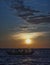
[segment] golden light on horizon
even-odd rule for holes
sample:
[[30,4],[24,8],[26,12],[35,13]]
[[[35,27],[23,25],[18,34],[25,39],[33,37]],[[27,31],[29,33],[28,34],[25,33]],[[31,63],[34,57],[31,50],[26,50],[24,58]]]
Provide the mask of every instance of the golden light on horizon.
[[31,39],[27,39],[26,38],[25,43],[29,45],[29,43],[30,45],[32,41],[31,40]]
[[[22,43],[25,44],[31,44],[37,42],[34,40],[40,36],[44,36],[44,32],[39,32],[41,33],[37,32],[34,32],[36,33],[16,33],[12,35],[11,34],[11,38],[18,41],[22,40]],[[20,41],[20,43],[21,43],[21,42]]]
[[[38,43],[37,40],[34,40],[40,36],[44,36],[44,32],[36,32],[32,33],[15,33],[11,35],[11,38],[15,40],[16,40],[16,43],[18,40],[19,44],[23,45],[23,47],[30,47],[33,45],[31,44],[35,45],[35,43]],[[17,44],[18,44],[18,43],[17,42]],[[24,46],[24,45],[25,45],[26,46]]]

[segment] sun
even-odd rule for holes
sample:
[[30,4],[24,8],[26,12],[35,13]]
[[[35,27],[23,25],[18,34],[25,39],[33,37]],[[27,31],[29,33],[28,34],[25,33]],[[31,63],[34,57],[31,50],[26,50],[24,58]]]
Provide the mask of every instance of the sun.
[[25,40],[26,44],[31,44],[31,39],[27,39]]

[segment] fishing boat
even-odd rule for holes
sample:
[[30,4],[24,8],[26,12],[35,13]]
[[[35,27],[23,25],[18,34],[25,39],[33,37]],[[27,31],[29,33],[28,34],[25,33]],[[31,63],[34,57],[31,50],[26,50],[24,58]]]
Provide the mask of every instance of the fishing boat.
[[13,50],[7,50],[7,53],[10,55],[29,55],[33,54],[33,50],[31,49],[17,49]]

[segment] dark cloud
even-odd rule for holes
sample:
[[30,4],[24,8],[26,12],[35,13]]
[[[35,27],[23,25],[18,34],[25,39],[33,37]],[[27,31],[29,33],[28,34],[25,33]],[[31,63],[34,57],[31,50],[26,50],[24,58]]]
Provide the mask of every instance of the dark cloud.
[[35,32],[49,32],[50,30],[50,24],[49,23],[45,23],[41,24],[43,23],[32,25],[34,24],[29,24],[25,23],[27,24],[21,24],[18,28],[20,31],[25,32],[30,32],[28,33]]
[[35,24],[44,23],[50,23],[50,17],[46,16],[46,17],[37,16],[37,17],[27,20],[27,22]]
[[[10,7],[17,10],[15,11],[18,11],[18,16],[22,18],[28,22],[29,23],[37,24],[42,23],[47,23],[45,22],[50,23],[50,15],[40,15],[41,11],[40,10],[36,10],[30,7],[24,5],[24,1],[22,0],[15,0],[14,2],[13,0],[13,4],[11,1],[11,6]],[[33,13],[38,13],[39,15],[38,16]],[[46,4],[45,3],[45,5],[46,5]]]

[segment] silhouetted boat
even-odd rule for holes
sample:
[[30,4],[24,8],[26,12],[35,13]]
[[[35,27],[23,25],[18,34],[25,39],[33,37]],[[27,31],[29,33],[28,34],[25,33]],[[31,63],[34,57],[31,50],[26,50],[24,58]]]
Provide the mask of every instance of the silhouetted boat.
[[29,55],[33,54],[33,50],[29,49],[18,49],[14,50],[9,50],[6,52],[10,55]]

